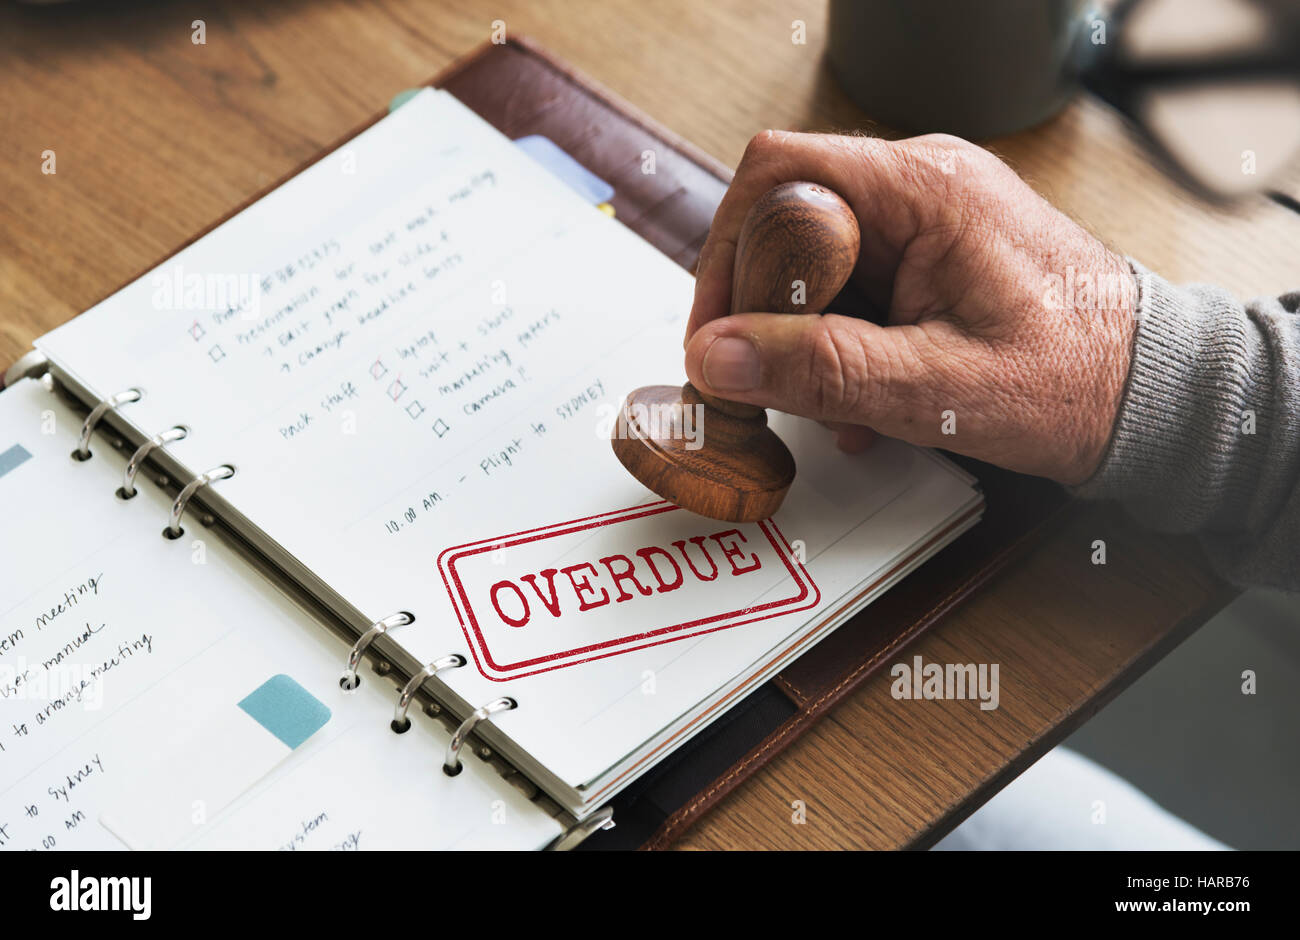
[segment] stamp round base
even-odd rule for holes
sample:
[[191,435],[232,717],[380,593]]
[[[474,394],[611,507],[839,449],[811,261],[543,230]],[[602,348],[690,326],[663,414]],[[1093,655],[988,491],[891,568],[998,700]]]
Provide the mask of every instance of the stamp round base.
[[788,448],[769,427],[764,411],[744,418],[710,406],[689,383],[683,386],[648,386],[635,390],[626,398],[611,436],[613,449],[620,462],[636,479],[663,498],[700,515],[725,521],[750,522],[770,517],[781,504],[795,476],[795,462]]

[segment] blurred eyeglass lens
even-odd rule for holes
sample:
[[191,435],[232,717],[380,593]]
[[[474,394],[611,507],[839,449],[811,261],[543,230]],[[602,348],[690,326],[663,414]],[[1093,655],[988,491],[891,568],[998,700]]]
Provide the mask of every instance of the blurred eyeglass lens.
[[[1175,78],[1148,81],[1137,99],[1138,117],[1183,172],[1207,191],[1228,198],[1279,184],[1300,153],[1300,36],[1300,5],[1293,0],[1144,0],[1133,8],[1121,30],[1121,56],[1126,65],[1150,70],[1170,66]],[[1297,182],[1285,188],[1300,191],[1300,170],[1290,170]],[[1267,68],[1251,70],[1250,63],[1273,63]]]
[[1275,12],[1270,4],[1253,0],[1144,0],[1135,6],[1125,21],[1121,41],[1122,51],[1128,60],[1196,58],[1244,52],[1265,47],[1271,40]]
[[[1143,120],[1148,129],[1185,173],[1208,190],[1225,197],[1245,194],[1276,183],[1300,153],[1300,85],[1279,82],[1244,85],[1222,85],[1180,88],[1149,93],[1143,107]],[[1300,171],[1293,174],[1300,184]]]

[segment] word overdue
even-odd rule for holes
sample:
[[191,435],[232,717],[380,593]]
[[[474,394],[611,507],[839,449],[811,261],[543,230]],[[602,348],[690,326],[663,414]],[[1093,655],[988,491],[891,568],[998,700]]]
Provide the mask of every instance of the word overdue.
[[792,613],[815,606],[821,598],[812,580],[772,520],[734,526],[705,520],[664,501],[448,548],[439,556],[438,566],[479,670],[490,679],[503,680],[579,664]]

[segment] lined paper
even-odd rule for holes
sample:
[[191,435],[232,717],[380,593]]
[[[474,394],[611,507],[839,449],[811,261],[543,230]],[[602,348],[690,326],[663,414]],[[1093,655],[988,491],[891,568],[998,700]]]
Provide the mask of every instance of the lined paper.
[[[337,681],[348,651],[197,524],[175,542],[161,537],[169,503],[153,484],[141,480],[134,500],[117,500],[124,457],[95,436],[90,461],[71,460],[80,422],[54,395],[30,379],[0,393],[0,453],[20,446],[30,457],[0,478],[5,527],[0,546],[0,728],[0,849],[120,849],[124,845],[100,820],[103,815],[142,823],[151,846],[265,849],[345,849],[458,847],[541,848],[561,827],[493,773],[475,766],[452,781],[439,770],[448,734],[421,715],[401,737],[388,730],[396,690],[368,674],[354,694],[343,693]],[[261,728],[239,706],[247,695],[283,673],[329,710],[328,720],[292,748]]]

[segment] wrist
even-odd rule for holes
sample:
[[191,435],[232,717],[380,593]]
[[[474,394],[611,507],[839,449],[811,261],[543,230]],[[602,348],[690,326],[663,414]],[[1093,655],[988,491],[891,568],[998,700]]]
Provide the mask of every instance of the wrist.
[[1142,299],[1137,273],[1127,260],[1107,251],[1107,262],[1088,297],[1075,304],[1076,322],[1084,324],[1081,355],[1093,358],[1092,382],[1078,402],[1076,443],[1065,464],[1053,478],[1067,486],[1079,485],[1093,477],[1108,453],[1121,412],[1132,366]]

